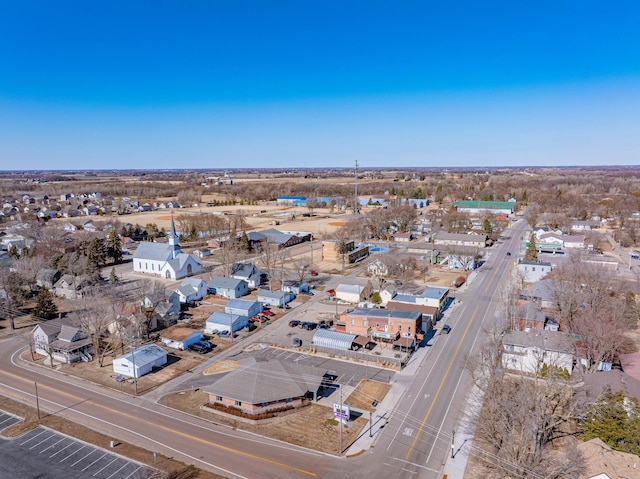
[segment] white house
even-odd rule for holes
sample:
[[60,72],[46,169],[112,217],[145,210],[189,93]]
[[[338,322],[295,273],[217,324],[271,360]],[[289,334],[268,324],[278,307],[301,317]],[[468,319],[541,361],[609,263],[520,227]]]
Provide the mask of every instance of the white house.
[[35,327],[32,332],[34,351],[39,354],[50,357],[54,360],[65,363],[70,363],[82,360],[88,361],[92,359],[90,352],[92,342],[86,333],[77,327],[51,322],[43,322]]
[[239,298],[248,294],[249,294],[249,287],[247,281],[240,279],[230,278],[217,276],[210,279],[208,286],[209,293],[233,299]]
[[183,326],[174,326],[162,331],[160,338],[161,342],[166,346],[174,349],[185,350],[191,345],[199,341],[203,338],[203,333]]
[[517,270],[525,282],[535,282],[539,281],[552,271],[552,264],[548,262],[520,261],[517,265]]
[[300,281],[284,281],[282,285],[282,291],[289,292],[296,294],[304,293],[309,292],[310,287],[308,282]]
[[536,373],[541,371],[544,364],[572,372],[574,353],[574,340],[564,332],[548,331],[532,331],[528,332],[520,331],[510,331],[505,334],[502,341],[503,345],[502,362],[505,369],[516,370],[529,373]]
[[260,289],[258,293],[257,298],[260,303],[264,305],[268,305],[282,308],[283,307],[292,300],[294,296],[292,292],[278,291],[264,290]]
[[206,321],[205,329],[205,333],[212,334],[215,332],[225,332],[229,333],[232,324],[234,333],[248,325],[249,323],[247,316],[234,315],[226,313],[216,312],[211,315]]
[[119,357],[113,360],[113,369],[114,373],[130,377],[140,377],[152,371],[153,367],[159,367],[167,363],[167,352],[162,348],[155,344],[149,344]]
[[235,263],[232,267],[229,275],[231,278],[243,280],[247,282],[250,288],[255,288],[259,287],[261,283],[260,278],[260,272],[256,265],[249,263]]
[[397,295],[397,291],[395,287],[394,286],[388,285],[380,291],[379,292],[381,299],[381,304],[384,306]]
[[259,301],[255,301],[238,299],[231,299],[225,306],[225,313],[233,315],[244,316],[251,317],[258,314],[262,311],[263,307]]
[[357,304],[370,298],[372,292],[372,288],[369,281],[365,286],[354,284],[339,284],[335,289],[335,295],[337,299],[350,303]]
[[173,219],[172,217],[170,230],[168,234],[168,244],[142,241],[133,255],[133,271],[135,272],[155,275],[167,279],[179,279],[199,273],[202,267],[200,260],[194,255],[183,253],[178,243],[178,237],[176,233]]
[[185,278],[182,282],[180,287],[174,291],[178,294],[180,303],[188,303],[200,300],[206,295],[208,290],[206,282],[198,278]]

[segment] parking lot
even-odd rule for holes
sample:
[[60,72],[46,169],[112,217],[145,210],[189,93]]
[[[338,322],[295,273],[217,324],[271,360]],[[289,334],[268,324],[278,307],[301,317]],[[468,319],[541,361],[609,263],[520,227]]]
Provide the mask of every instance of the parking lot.
[[248,356],[250,355],[267,359],[277,359],[289,362],[301,362],[313,366],[326,369],[332,374],[337,376],[336,382],[346,386],[356,387],[362,379],[373,379],[382,382],[389,383],[394,374],[394,371],[354,363],[346,361],[342,361],[319,356],[306,354],[298,351],[284,350],[277,348],[266,348],[261,350],[247,352],[243,352],[241,356]]
[[[99,448],[73,439],[43,427],[39,427],[15,439],[0,441],[0,453],[3,459],[0,463],[0,477],[45,477],[53,479],[84,479],[89,477],[99,479],[145,479],[151,476],[151,471],[138,464]],[[0,421],[5,420],[5,415],[0,415]],[[16,423],[19,419],[11,417]]]
[[1,431],[20,421],[21,419],[3,412],[0,412],[0,431]]

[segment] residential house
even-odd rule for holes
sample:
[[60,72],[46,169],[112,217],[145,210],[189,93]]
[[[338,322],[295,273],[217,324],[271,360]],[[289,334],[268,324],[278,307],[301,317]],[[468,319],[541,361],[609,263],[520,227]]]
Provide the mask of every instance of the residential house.
[[162,348],[155,344],[149,344],[133,351],[114,359],[112,364],[114,373],[129,377],[137,378],[149,373],[155,368],[159,368],[167,363],[167,352]]
[[230,278],[217,276],[210,279],[208,286],[209,293],[233,299],[239,298],[248,294],[249,294],[249,287],[247,281],[240,279]]
[[70,363],[82,360],[91,360],[91,340],[86,333],[77,327],[52,321],[39,323],[32,331],[34,351],[60,362],[65,363]]
[[162,331],[160,337],[160,341],[167,347],[179,350],[186,350],[191,345],[203,339],[203,333],[184,326],[176,325]]
[[54,269],[41,269],[36,275],[36,284],[40,287],[48,290],[53,289],[55,284],[59,279],[61,275],[58,270]]
[[258,291],[257,301],[264,305],[268,305],[276,307],[283,308],[290,302],[294,299],[295,295],[293,293],[286,291],[274,291],[262,289]]
[[175,290],[179,298],[181,304],[190,303],[201,300],[207,293],[207,283],[199,278],[185,278],[182,282],[180,287]]
[[194,251],[194,254],[201,259],[205,258],[206,257],[211,256],[211,250],[208,248],[201,248]]
[[554,280],[548,279],[537,281],[533,284],[533,289],[523,289],[519,291],[519,297],[520,299],[533,301],[543,308],[551,308],[553,305],[553,296],[552,291],[556,288]]
[[336,331],[368,337],[374,341],[394,344],[393,346],[415,348],[423,336],[422,313],[415,311],[405,311],[385,309],[355,308],[342,314],[340,322],[336,327]]
[[394,285],[387,285],[380,291],[379,292],[381,299],[381,305],[385,307],[388,303],[390,301],[397,295],[397,291]]
[[529,332],[533,330],[541,331],[545,329],[546,321],[546,315],[539,305],[532,301],[518,300],[514,306],[511,315],[510,325],[512,330]]
[[504,368],[529,373],[539,373],[545,364],[549,367],[564,369],[571,373],[573,368],[575,341],[572,337],[563,332],[549,331],[508,331],[503,337],[502,341],[503,345],[502,362]]
[[238,299],[231,299],[225,306],[225,313],[233,315],[252,317],[260,313],[263,309],[262,303],[258,301],[254,301]]
[[368,281],[366,285],[350,284],[339,284],[335,289],[335,296],[337,300],[339,300],[354,304],[369,300],[373,291],[371,283]]
[[315,400],[321,388],[330,384],[330,380],[327,369],[306,365],[302,362],[292,362],[276,360],[261,360],[254,358],[247,358],[239,361],[239,367],[228,373],[205,389],[205,393],[209,395],[209,403],[238,409],[249,414],[258,414],[276,409],[280,410],[284,408],[301,406],[306,400]]
[[205,327],[205,333],[210,334],[223,332],[230,333],[231,329],[232,329],[234,333],[246,327],[249,323],[249,317],[245,315],[238,315],[219,312],[215,312],[206,320]]
[[235,263],[232,267],[229,276],[231,278],[246,281],[249,287],[254,289],[259,287],[261,283],[260,276],[260,271],[257,266],[251,263]]
[[553,270],[553,266],[550,262],[534,261],[518,261],[517,265],[517,269],[523,281],[534,283],[541,280]]
[[133,271],[141,273],[150,274],[168,279],[179,279],[197,274],[201,271],[202,264],[197,256],[189,254],[183,253],[178,243],[178,237],[176,233],[173,219],[172,217],[170,230],[168,234],[168,244],[163,244],[144,241],[140,243],[133,256]]
[[287,280],[283,282],[282,287],[282,291],[289,292],[296,294],[307,293],[310,289],[309,283],[304,281],[293,281]]
[[65,274],[54,284],[53,288],[55,296],[63,297],[67,299],[77,299],[83,297],[83,289],[89,285],[88,279],[84,276],[73,276],[69,274]]
[[593,221],[589,220],[585,221],[578,220],[573,222],[571,226],[571,230],[578,232],[595,230],[601,227],[601,223],[598,221]]

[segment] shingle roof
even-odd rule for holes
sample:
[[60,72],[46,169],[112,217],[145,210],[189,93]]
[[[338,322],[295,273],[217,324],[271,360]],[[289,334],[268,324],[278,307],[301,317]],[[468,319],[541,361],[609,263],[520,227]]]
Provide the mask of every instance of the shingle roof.
[[140,243],[133,256],[134,259],[144,259],[156,261],[167,261],[171,259],[174,249],[172,245],[166,244],[144,241]]
[[235,289],[241,281],[247,282],[242,279],[223,277],[212,277],[207,286],[212,289],[216,288],[229,289]]
[[327,370],[305,365],[277,360],[259,361],[254,358],[250,358],[240,361],[240,368],[230,372],[210,386],[204,390],[207,394],[216,395],[250,404],[258,404],[303,396],[310,391],[317,391],[320,387]]
[[374,317],[389,318],[387,317],[402,319],[417,319],[422,313],[415,311],[407,311],[387,309],[365,308],[354,308],[354,309],[345,313],[346,316],[363,316]]

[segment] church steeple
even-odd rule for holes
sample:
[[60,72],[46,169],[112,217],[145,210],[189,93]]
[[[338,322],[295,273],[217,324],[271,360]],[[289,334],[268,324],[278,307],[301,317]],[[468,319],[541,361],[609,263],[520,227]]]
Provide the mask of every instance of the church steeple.
[[172,214],[171,219],[170,228],[168,236],[168,242],[173,248],[173,258],[175,258],[176,254],[180,252],[180,248],[178,242],[178,236],[176,233],[173,216]]

